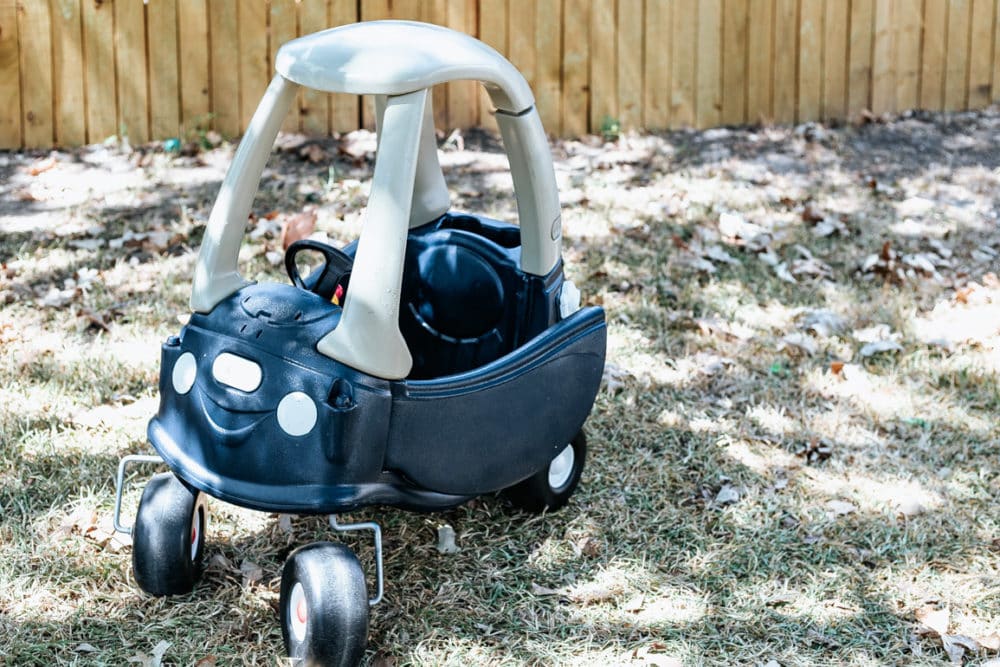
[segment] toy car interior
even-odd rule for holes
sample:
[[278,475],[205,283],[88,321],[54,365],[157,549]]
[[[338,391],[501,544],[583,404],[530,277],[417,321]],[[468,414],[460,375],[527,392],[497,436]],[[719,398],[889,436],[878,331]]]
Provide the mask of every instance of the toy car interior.
[[[162,345],[159,409],[147,431],[157,456],[126,456],[119,466],[115,526],[133,534],[133,569],[138,586],[154,596],[189,593],[198,579],[207,525],[206,496],[262,511],[329,515],[334,530],[372,529],[375,533],[376,581],[371,594],[359,561],[347,547],[335,542],[314,543],[294,551],[284,565],[279,606],[283,636],[289,656],[311,665],[357,664],[366,645],[369,606],[382,598],[381,538],[376,523],[339,525],[335,515],[378,504],[423,511],[452,507],[478,495],[501,491],[517,506],[530,511],[555,510],[567,502],[581,476],[586,450],[582,428],[598,392],[605,357],[606,331],[603,309],[580,306],[580,294],[563,275],[559,201],[549,148],[528,84],[510,63],[484,43],[445,28],[413,22],[381,21],[337,27],[288,42],[277,52],[276,72],[239,146],[211,213],[193,280],[190,322]],[[291,284],[252,283],[238,274],[237,259],[253,197],[281,123],[302,86],[322,91],[375,96],[378,139],[373,181],[360,239],[343,249],[308,240],[291,244],[285,257]],[[430,87],[458,78],[482,81],[491,98],[511,167],[519,226],[450,209],[450,197],[437,158]],[[147,482],[132,529],[119,523],[125,465],[162,459],[171,469]],[[319,253],[323,264],[306,276],[299,274],[299,254]]]

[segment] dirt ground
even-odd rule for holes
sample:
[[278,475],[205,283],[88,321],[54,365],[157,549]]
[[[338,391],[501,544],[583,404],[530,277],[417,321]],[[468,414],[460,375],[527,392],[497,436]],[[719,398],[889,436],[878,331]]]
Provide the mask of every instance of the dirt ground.
[[[373,610],[368,659],[379,666],[414,664],[773,665],[1000,664],[1000,568],[1000,112],[908,115],[860,125],[725,129],[557,141],[552,146],[562,198],[566,270],[590,304],[604,305],[610,327],[604,386],[587,426],[590,456],[582,485],[566,509],[540,518],[520,514],[492,496],[431,516],[375,508],[350,518],[379,520],[386,535],[387,598]],[[234,146],[205,135],[174,155],[157,146],[96,145],[69,152],[0,154],[0,664],[280,664],[281,640],[276,611],[282,560],[296,545],[330,537],[321,519],[269,517],[213,502],[205,580],[187,597],[152,600],[131,581],[130,546],[110,532],[114,469],[121,455],[148,451],[144,426],[155,409],[160,342],[186,322],[193,260]],[[283,281],[281,235],[306,233],[341,246],[359,234],[374,157],[374,136],[361,132],[325,141],[283,135],[262,180],[241,259],[247,277]],[[472,131],[441,136],[441,156],[456,208],[516,221],[505,157],[492,133]],[[436,551],[436,529],[446,523],[456,530],[458,554]],[[135,474],[125,504],[134,509],[147,469]],[[371,554],[365,540],[350,540],[369,566]]]

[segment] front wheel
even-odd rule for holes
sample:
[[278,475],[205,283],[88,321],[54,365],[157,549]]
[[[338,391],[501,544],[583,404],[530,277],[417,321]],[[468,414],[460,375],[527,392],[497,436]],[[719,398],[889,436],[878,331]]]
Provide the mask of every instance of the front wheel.
[[366,646],[369,616],[369,605],[364,573],[356,556],[344,545],[328,542],[318,542],[304,546],[293,552],[284,565],[280,590],[280,612],[282,633],[287,653],[295,665],[310,667],[352,667],[359,664]]
[[203,494],[189,487],[170,472],[155,475],[146,485],[141,498],[133,531],[133,573],[140,588],[150,594],[157,596],[176,595],[190,592],[200,576],[207,518]]
[[503,491],[503,495],[515,506],[525,511],[537,513],[557,510],[566,504],[580,481],[585,461],[587,447],[585,433],[581,430],[550,462],[548,466],[531,477]]

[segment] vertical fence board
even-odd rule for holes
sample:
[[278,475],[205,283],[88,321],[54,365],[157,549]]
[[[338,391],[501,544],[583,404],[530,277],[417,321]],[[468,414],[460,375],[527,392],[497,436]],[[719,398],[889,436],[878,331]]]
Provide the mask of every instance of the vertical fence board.
[[160,139],[177,136],[180,125],[180,95],[178,75],[178,53],[177,0],[153,0],[147,7],[148,28],[150,129],[152,138]]
[[774,0],[750,0],[748,22],[747,112],[747,120],[751,123],[769,122],[773,117],[772,104],[772,60],[773,48],[772,39],[774,20]]
[[[447,83],[447,126],[461,128],[474,126],[478,118],[479,83],[467,80]],[[460,32],[475,35],[477,22],[477,10],[475,0],[449,0],[447,7],[447,26]],[[558,88],[559,84],[558,45],[559,30],[549,30],[549,34],[555,34],[556,38],[554,53],[555,63],[553,76],[551,70],[552,64],[548,63],[549,69],[546,73],[552,77],[556,90],[554,101],[557,110],[555,118],[558,118]],[[557,14],[551,26],[559,26],[559,18]],[[545,6],[552,6],[551,3],[541,3]],[[551,52],[545,55],[551,60]],[[546,47],[551,50],[551,44]]]
[[22,47],[20,51],[21,121],[25,146],[29,148],[51,146],[54,138],[52,107],[53,94],[51,32],[51,21],[48,4],[41,2],[19,3],[18,30]]
[[672,127],[693,126],[696,121],[696,67],[698,0],[675,0],[673,7],[673,18],[671,24],[671,103],[670,107],[671,123]]
[[[502,54],[507,53],[508,26],[507,5],[506,0],[480,0],[478,35],[481,40]],[[493,105],[484,89],[480,93],[479,118],[479,125],[496,131],[497,127],[493,114]],[[567,10],[567,21],[571,22],[580,18]],[[569,24],[565,29],[569,32]],[[570,0],[576,2],[582,0]],[[584,102],[584,112],[586,107]]]
[[233,138],[240,134],[240,97],[238,53],[240,49],[238,29],[236,0],[210,0],[209,9],[211,68],[211,101],[213,112],[213,127],[226,137]]
[[991,98],[994,103],[1000,100],[1000,0],[996,0],[994,10],[994,45],[992,65],[991,90]]
[[20,71],[18,41],[17,8],[15,0],[0,0],[0,99],[7,99],[7,111],[0,115],[0,149],[20,148],[21,144],[21,113]]
[[797,25],[797,0],[775,0],[773,78],[773,115],[775,122],[788,123],[795,121],[796,89]]
[[267,5],[259,0],[238,2],[240,101],[240,131],[245,130],[269,82],[270,65],[268,61],[267,26]]
[[872,60],[872,81],[871,88],[872,110],[875,115],[895,111],[895,82],[893,29],[892,0],[875,0]]
[[178,28],[181,124],[186,139],[192,139],[197,131],[206,129],[210,126],[209,51],[208,16],[207,0],[178,0]]
[[115,72],[113,5],[106,3],[100,4],[84,1],[83,6],[83,30],[85,74],[87,142],[99,142],[117,133],[117,114]]
[[589,0],[565,0],[562,47],[562,95],[561,134],[575,136],[584,135],[588,130],[589,47],[590,15]]
[[[330,97],[330,129],[334,132],[348,132],[359,127],[361,120],[361,97],[339,94]],[[350,0],[331,0],[328,17],[330,28],[354,22],[360,19],[356,4]]]
[[[615,27],[616,13],[615,0],[593,0],[591,7],[590,53],[591,53],[590,74],[590,124],[592,132],[600,132],[606,120],[616,118],[618,114],[616,72],[614,59],[616,48],[615,44],[616,32]],[[510,40],[513,54],[514,28],[512,15]]]
[[[300,103],[301,129],[305,134],[323,136],[330,134],[330,111],[331,95],[311,89],[304,88],[301,92]],[[299,22],[300,28],[299,32],[304,35],[327,29],[329,24],[327,0],[303,0],[300,7]]]
[[947,33],[947,18],[948,0],[924,0],[923,31],[919,103],[922,108],[933,110],[943,109],[944,95],[944,79]]
[[873,41],[872,34],[874,8],[872,0],[851,0],[848,84],[848,111],[852,114],[871,107],[871,85],[872,69],[871,65]]
[[147,80],[147,68],[145,30],[145,4],[136,2],[115,2],[116,65],[116,74],[119,126],[119,131],[134,144],[146,142],[149,138]]
[[959,110],[965,106],[968,90],[968,80],[967,76],[970,16],[970,0],[950,0],[948,10],[944,95],[944,110]]
[[990,89],[993,55],[993,30],[994,10],[992,0],[973,0],[969,51],[968,82],[968,96],[965,107],[975,109],[986,107],[990,102]]
[[[389,0],[361,0],[359,21],[367,21],[402,18],[400,3]],[[373,100],[359,97],[362,119],[362,127],[375,130],[374,108]],[[442,94],[435,89],[435,98]]]
[[562,10],[561,3],[553,2],[541,2],[536,5],[536,40],[535,44],[536,56],[536,81],[534,92],[536,102],[544,128],[548,133],[561,134],[562,101],[561,70],[562,38]]
[[722,98],[722,77],[721,66],[722,46],[721,42],[722,30],[722,0],[700,0],[698,11],[697,63],[696,70],[697,91],[696,110],[696,123],[699,128],[711,127],[719,124],[721,116]]
[[643,73],[642,69],[644,20],[642,3],[625,1],[618,2],[616,23],[618,32],[616,45],[618,116],[622,128],[633,129],[641,128],[642,121]]
[[[444,26],[448,21],[448,0],[425,0],[417,3],[419,13],[418,20]],[[435,124],[437,128],[442,129],[449,127],[448,110],[448,97],[449,89],[446,85],[434,87],[433,95]],[[401,3],[394,0],[390,5],[393,11],[393,18],[399,17],[401,11],[410,11],[409,3]],[[527,18],[533,26],[533,8],[531,4],[526,3],[522,10],[531,16]],[[526,39],[531,41],[530,53],[533,59],[534,51],[533,44],[534,34],[533,29],[526,34]],[[370,103],[364,106],[365,113],[373,108]]]
[[[670,122],[670,100],[671,80],[670,76],[671,30],[671,0],[646,0],[646,18],[645,23],[647,34],[644,46],[643,113],[643,125],[648,129],[666,129]],[[654,35],[656,39],[650,39],[648,35]]]
[[826,0],[825,5],[823,48],[823,91],[820,118],[826,121],[844,119],[847,115],[847,101],[846,78],[848,58],[848,37],[849,3],[842,0]]
[[[297,12],[299,4],[296,0],[269,0],[267,65],[269,77],[274,75],[275,58],[278,50],[283,44],[296,38],[298,17]],[[282,132],[299,132],[300,126],[303,93],[301,89],[296,96],[296,101],[283,121]]]
[[894,22],[896,26],[895,66],[896,82],[895,98],[897,110],[914,109],[918,104],[920,61],[921,21],[922,0],[894,0]]
[[800,122],[819,118],[822,101],[823,69],[823,27],[824,11],[823,0],[801,0],[799,25],[798,50],[799,64],[797,82],[798,93],[797,100],[797,118]]
[[80,0],[50,0],[53,43],[53,76],[55,100],[55,140],[58,145],[76,145],[84,143],[86,139],[85,115],[84,72]]
[[740,124],[746,122],[747,41],[748,0],[726,0],[723,8],[722,99],[722,107],[721,122],[725,124]]

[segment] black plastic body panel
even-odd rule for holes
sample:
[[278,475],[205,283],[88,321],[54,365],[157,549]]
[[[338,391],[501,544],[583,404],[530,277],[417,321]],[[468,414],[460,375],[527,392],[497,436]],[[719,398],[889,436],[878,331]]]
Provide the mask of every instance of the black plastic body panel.
[[[316,343],[339,323],[341,308],[305,290],[273,283],[249,285],[218,304],[209,314],[194,314],[179,336],[162,345],[159,412],[148,427],[150,441],[172,469],[189,484],[223,500],[260,510],[302,513],[337,513],[369,505],[389,505],[418,510],[436,510],[460,504],[470,497],[509,486],[542,469],[579,429],[593,406],[603,367],[607,334],[602,309],[587,308],[558,323],[557,293],[563,281],[561,264],[547,277],[527,276],[518,271],[517,227],[469,216],[447,216],[411,233],[403,286],[404,303],[422,316],[400,321],[411,349],[427,353],[423,372],[440,371],[439,377],[388,382],[363,373],[318,353]],[[426,320],[471,331],[486,325],[497,332],[497,346],[473,344],[474,360],[449,350],[447,336],[419,337]],[[317,407],[316,425],[305,435],[291,436],[277,423],[277,405],[290,391],[306,393]],[[261,385],[248,393],[217,381],[212,370],[215,359],[224,352],[255,362],[261,371]],[[182,395],[174,389],[171,371],[185,352],[195,356],[197,371],[193,387]],[[467,324],[443,314],[442,309],[471,303],[481,288],[495,297]],[[420,266],[420,254],[432,264],[442,261],[447,281],[431,275],[432,291],[420,283],[442,266]],[[467,273],[479,276],[471,288],[447,286]]]

